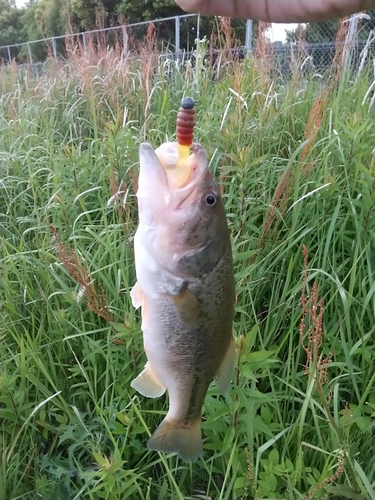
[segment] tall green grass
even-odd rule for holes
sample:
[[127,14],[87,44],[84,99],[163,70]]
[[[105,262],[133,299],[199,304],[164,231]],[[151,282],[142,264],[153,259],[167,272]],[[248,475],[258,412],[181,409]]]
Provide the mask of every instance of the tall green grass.
[[[42,76],[3,68],[0,81],[0,416],[0,499],[178,499],[201,498],[297,499],[330,498],[375,499],[373,445],[374,411],[374,314],[375,310],[374,251],[374,110],[369,107],[373,74],[364,72],[357,78],[335,73],[322,79],[293,70],[291,79],[285,83],[255,59],[218,61],[214,69],[146,58],[141,61],[122,61],[109,52],[101,57],[75,55],[61,68],[51,64]],[[176,113],[182,96],[191,94],[198,99],[196,137],[207,149],[213,170],[221,180],[233,245],[237,298],[234,326],[240,356],[230,395],[222,399],[215,387],[210,388],[204,407],[204,456],[192,465],[146,449],[146,440],[168,408],[165,399],[147,400],[129,387],[145,361],[138,313],[132,308],[128,293],[135,282],[133,238],[137,223],[136,194],[139,143],[146,140],[155,146],[174,138]]]

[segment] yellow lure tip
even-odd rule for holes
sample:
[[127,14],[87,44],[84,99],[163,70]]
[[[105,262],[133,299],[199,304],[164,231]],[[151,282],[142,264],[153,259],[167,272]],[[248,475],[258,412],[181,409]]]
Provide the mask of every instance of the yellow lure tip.
[[181,145],[179,143],[178,148],[178,156],[179,160],[178,162],[179,164],[181,160],[184,160],[189,157],[190,150],[189,146]]

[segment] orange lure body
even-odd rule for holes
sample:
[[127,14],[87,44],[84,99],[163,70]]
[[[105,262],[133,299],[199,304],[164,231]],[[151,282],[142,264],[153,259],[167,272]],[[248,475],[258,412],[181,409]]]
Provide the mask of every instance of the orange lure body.
[[193,142],[194,129],[195,123],[195,102],[191,97],[187,97],[182,100],[180,108],[177,115],[176,130],[177,137],[177,141],[180,146],[190,147]]

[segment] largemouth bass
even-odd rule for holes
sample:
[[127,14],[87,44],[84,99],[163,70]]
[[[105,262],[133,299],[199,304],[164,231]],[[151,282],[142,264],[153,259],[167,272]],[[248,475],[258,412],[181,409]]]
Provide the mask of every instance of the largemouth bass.
[[235,349],[232,328],[235,296],[231,244],[224,208],[217,183],[209,169],[206,154],[202,146],[193,144],[193,153],[186,160],[180,176],[176,167],[178,163],[178,143],[166,143],[154,151],[150,144],[144,142],[140,147],[140,169],[137,195],[139,211],[139,223],[134,242],[137,282],[131,292],[133,307],[141,307],[143,339],[147,362],[142,372],[130,383],[138,392],[147,397],[160,397],[167,389],[169,396],[169,410],[165,418],[148,441],[148,448],[164,452],[176,452],[184,461],[193,461],[203,454],[201,431],[202,406],[210,383],[214,379],[221,392],[225,395],[229,388],[235,362]]

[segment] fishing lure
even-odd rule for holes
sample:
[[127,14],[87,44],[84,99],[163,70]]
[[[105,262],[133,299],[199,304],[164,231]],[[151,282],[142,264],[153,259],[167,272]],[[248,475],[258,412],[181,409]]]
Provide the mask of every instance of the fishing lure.
[[177,141],[180,147],[180,149],[184,148],[182,152],[185,153],[185,149],[187,149],[187,156],[189,153],[189,148],[192,144],[193,140],[195,121],[195,101],[191,97],[187,97],[182,99],[181,106],[178,112],[177,117],[176,127]]

